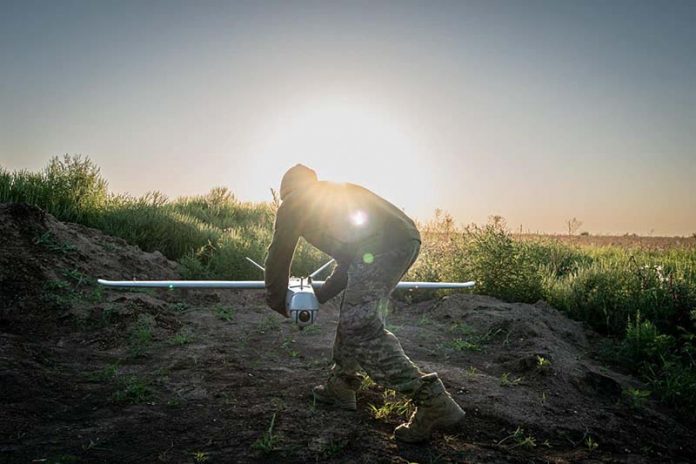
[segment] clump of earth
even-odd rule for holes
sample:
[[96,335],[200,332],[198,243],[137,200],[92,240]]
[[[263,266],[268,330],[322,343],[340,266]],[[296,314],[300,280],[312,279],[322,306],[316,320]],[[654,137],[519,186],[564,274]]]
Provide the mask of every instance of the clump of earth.
[[311,387],[327,378],[338,313],[336,301],[322,306],[317,324],[302,331],[264,306],[262,291],[107,290],[96,286],[96,277],[120,279],[177,279],[177,265],[157,252],[149,253],[91,228],[61,222],[33,206],[0,203],[0,376],[0,454],[2,462],[166,462],[177,463],[206,462],[450,463],[691,462],[696,458],[696,430],[682,412],[667,409],[641,393],[647,389],[636,379],[604,364],[595,354],[601,338],[542,301],[534,305],[509,303],[481,295],[457,294],[416,304],[395,302],[387,323],[411,358],[426,371],[436,371],[468,416],[456,431],[435,434],[428,445],[408,445],[393,441],[392,430],[413,410],[407,399],[375,385],[366,375],[358,395],[358,412],[337,411],[312,402]]

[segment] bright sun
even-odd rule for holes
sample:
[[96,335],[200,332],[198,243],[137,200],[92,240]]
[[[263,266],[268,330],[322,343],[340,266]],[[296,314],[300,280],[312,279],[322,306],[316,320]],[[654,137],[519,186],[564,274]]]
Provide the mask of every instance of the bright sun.
[[423,144],[416,133],[393,116],[371,105],[340,99],[319,102],[279,114],[259,134],[258,145],[254,152],[254,178],[268,178],[269,174],[273,175],[272,181],[277,184],[284,171],[296,163],[302,163],[316,170],[321,180],[357,183],[371,189],[412,214],[428,215],[422,196],[431,194],[433,185]]

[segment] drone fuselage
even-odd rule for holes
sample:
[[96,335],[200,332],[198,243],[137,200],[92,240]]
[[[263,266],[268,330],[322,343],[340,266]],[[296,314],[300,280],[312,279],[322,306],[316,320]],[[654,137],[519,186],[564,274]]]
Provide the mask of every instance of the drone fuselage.
[[286,307],[291,319],[295,322],[302,328],[314,323],[319,309],[319,303],[317,299],[312,285],[311,278],[293,278],[290,279],[288,289],[286,296]]

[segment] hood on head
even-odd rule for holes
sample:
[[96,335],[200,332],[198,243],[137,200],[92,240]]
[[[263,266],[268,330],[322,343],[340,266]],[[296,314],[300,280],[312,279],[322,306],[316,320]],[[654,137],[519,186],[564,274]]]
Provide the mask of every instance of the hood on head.
[[315,171],[301,164],[297,164],[285,173],[282,179],[280,189],[280,196],[282,201],[293,191],[306,187],[306,186],[318,181],[318,179]]

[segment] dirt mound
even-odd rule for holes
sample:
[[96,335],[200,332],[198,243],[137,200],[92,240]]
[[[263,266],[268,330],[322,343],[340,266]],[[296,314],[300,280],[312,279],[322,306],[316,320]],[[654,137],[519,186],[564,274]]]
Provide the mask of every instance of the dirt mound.
[[[563,440],[576,445],[599,440],[604,447],[635,455],[651,450],[660,453],[680,453],[691,446],[683,441],[665,440],[663,433],[665,428],[683,437],[693,436],[688,427],[681,425],[662,412],[657,404],[631,397],[628,392],[646,388],[634,378],[616,372],[589,356],[596,348],[598,336],[543,302],[534,305],[506,303],[490,297],[477,295],[454,295],[439,301],[422,313],[433,319],[437,334],[422,334],[422,326],[410,326],[406,316],[405,327],[396,331],[420,346],[439,339],[440,353],[426,366],[461,386],[462,401],[472,416],[472,433],[476,433],[476,423],[491,421],[496,424],[505,424],[508,430],[520,428],[528,437],[548,437],[548,445],[561,445]],[[441,336],[443,326],[447,328],[448,336]],[[419,352],[426,359],[429,352]]]
[[427,447],[395,443],[390,434],[411,410],[408,401],[365,380],[358,394],[358,412],[334,411],[313,403],[309,391],[327,375],[338,312],[335,301],[322,306],[317,324],[303,331],[265,307],[261,291],[141,291],[103,290],[94,285],[94,277],[125,278],[176,278],[176,266],[157,253],[147,253],[95,230],[59,221],[37,209],[24,205],[0,204],[0,294],[2,315],[0,319],[0,457],[2,462],[351,462],[491,462],[500,463],[557,462],[691,462],[696,454],[694,428],[648,399],[628,394],[642,384],[599,363],[592,355],[598,337],[545,304],[510,304],[488,297],[460,294],[415,305],[395,303],[388,326],[399,338],[409,356],[426,370],[437,372],[469,417],[461,429],[449,434],[437,434]]
[[16,311],[27,306],[34,307],[44,294],[70,286],[80,289],[94,283],[96,277],[129,279],[134,278],[176,278],[177,264],[166,259],[160,252],[148,253],[128,244],[124,240],[106,235],[97,230],[74,224],[65,224],[38,208],[22,203],[0,203],[0,236],[4,240],[0,252],[0,312]]

